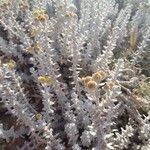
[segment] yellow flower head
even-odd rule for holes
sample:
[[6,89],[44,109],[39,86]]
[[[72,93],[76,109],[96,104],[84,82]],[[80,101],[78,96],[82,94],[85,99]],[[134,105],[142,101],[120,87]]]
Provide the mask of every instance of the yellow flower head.
[[106,84],[106,89],[111,90],[112,90],[113,86],[117,85],[116,84],[116,82],[114,81],[108,81]]
[[27,51],[31,53],[34,52],[34,47],[30,46],[31,47],[26,48]]
[[47,18],[46,17],[45,15],[40,15],[34,19],[37,21],[44,22],[45,22]]
[[41,84],[48,85],[52,84],[52,78],[49,76],[40,76],[39,75],[38,80]]
[[48,17],[46,14],[46,13],[44,9],[35,9],[33,12],[33,17],[36,21],[45,22]]
[[33,10],[33,16],[36,17],[38,17],[41,13],[42,15],[45,14],[45,10],[43,9],[37,9],[39,8]]
[[65,15],[66,18],[77,17],[76,13],[72,12],[67,12]]
[[14,62],[16,61],[11,60],[6,64],[9,69],[13,69],[14,68],[16,63]]
[[39,52],[41,49],[40,44],[37,42],[35,42],[34,45],[27,48],[26,49],[27,51],[31,53],[35,52]]
[[36,113],[35,115],[35,119],[38,120],[40,119],[42,115],[40,113]]

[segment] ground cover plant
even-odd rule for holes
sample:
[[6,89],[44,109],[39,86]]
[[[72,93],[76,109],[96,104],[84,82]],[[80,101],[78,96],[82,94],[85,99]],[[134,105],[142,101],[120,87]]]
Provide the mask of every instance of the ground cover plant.
[[104,150],[150,150],[150,4],[149,0],[0,0],[0,150]]

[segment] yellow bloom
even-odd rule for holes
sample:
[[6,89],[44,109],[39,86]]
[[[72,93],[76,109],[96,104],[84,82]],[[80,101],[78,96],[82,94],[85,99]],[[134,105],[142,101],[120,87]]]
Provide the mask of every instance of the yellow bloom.
[[35,9],[33,12],[33,18],[37,21],[43,22],[47,20],[46,19],[49,17],[44,13],[46,13],[44,9]]
[[11,60],[7,63],[7,67],[10,69],[13,69],[14,68],[16,63],[14,62],[16,61]]
[[35,119],[38,120],[41,118],[41,114],[40,113],[36,113],[35,115]]
[[75,17],[77,17],[76,13],[72,12],[67,12],[65,15],[66,18]]
[[38,79],[38,81],[42,84],[48,85],[52,84],[52,78],[49,76],[39,76]]
[[27,48],[26,49],[28,52],[33,53],[34,51],[37,52],[41,50],[40,44],[37,42],[35,42],[34,45]]
[[31,47],[26,48],[27,51],[31,53],[34,51],[34,47],[30,46]]
[[39,8],[33,10],[33,16],[36,17],[37,17],[41,14],[45,14],[45,10],[43,9],[37,9]]

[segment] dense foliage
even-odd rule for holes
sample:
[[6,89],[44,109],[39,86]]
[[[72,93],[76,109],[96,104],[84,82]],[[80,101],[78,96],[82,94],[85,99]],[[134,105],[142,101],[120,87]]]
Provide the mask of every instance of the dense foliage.
[[0,104],[0,149],[5,150],[99,150],[150,150],[150,4],[148,0],[45,0],[0,0]]

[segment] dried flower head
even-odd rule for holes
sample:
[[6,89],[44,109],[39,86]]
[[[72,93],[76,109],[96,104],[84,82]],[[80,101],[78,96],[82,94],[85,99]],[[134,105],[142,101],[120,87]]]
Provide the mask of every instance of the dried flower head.
[[102,80],[103,78],[101,74],[99,73],[101,72],[97,72],[92,75],[92,79],[97,82],[98,81]]
[[67,12],[65,15],[66,18],[77,17],[76,13],[72,12]]
[[109,74],[105,71],[101,70],[97,72],[101,75],[102,79],[102,80],[106,78],[108,75]]
[[83,77],[79,79],[79,82],[83,84],[84,84],[85,77]]
[[97,83],[95,81],[91,80],[86,84],[86,86],[88,89],[89,90],[95,90],[97,86]]
[[34,19],[37,21],[44,22],[45,22],[47,18],[46,15],[40,15]]
[[81,82],[84,86],[85,85],[90,81],[92,80],[92,77],[91,76],[87,76],[82,78],[81,77]]
[[35,115],[35,119],[38,120],[40,119],[42,115],[40,113],[36,113]]

